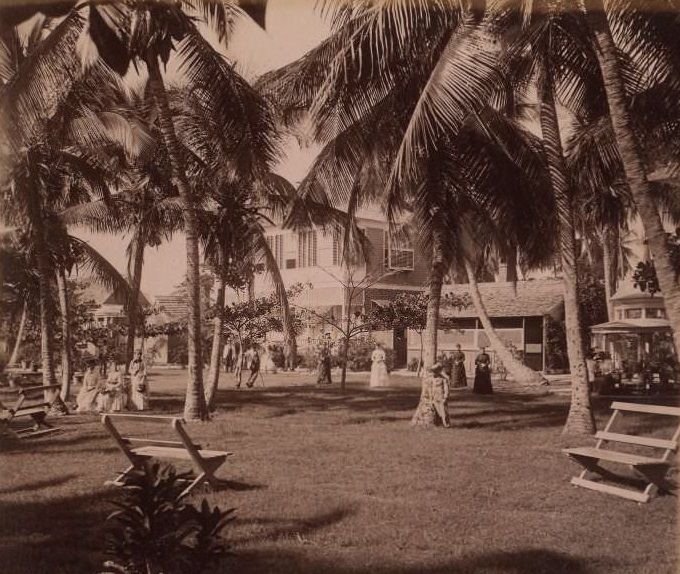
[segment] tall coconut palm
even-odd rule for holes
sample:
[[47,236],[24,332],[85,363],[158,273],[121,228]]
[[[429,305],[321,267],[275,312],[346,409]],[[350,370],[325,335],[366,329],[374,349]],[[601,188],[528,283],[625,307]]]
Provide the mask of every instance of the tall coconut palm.
[[[190,419],[205,419],[208,415],[205,403],[202,369],[201,321],[197,213],[197,200],[190,187],[187,159],[182,150],[160,64],[166,65],[174,52],[182,80],[189,85],[205,87],[204,96],[217,113],[215,119],[228,133],[231,120],[244,112],[234,92],[245,83],[225,60],[198,31],[196,17],[201,19],[216,32],[220,42],[228,39],[232,22],[237,12],[236,3],[199,0],[177,4],[134,2],[123,5],[90,7],[90,34],[100,48],[100,55],[119,73],[124,73],[131,61],[143,63],[147,71],[149,90],[156,104],[159,127],[170,161],[173,178],[183,204],[184,228],[187,255],[189,380],[185,402],[185,418]],[[253,150],[268,156],[273,152],[266,145]],[[251,132],[253,144],[259,143],[257,133]]]
[[[68,96],[76,79],[69,67],[75,60],[75,41],[82,28],[82,17],[75,11],[52,28],[40,20],[36,22],[24,43],[16,29],[6,30],[2,36],[0,66],[3,84],[0,93],[0,111],[3,133],[2,159],[7,168],[3,174],[3,216],[6,224],[23,226],[35,257],[40,295],[41,341],[44,384],[56,383],[53,363],[54,337],[52,318],[52,284],[54,280],[55,262],[48,242],[56,212],[64,205],[77,200],[84,194],[107,196],[106,172],[73,138],[67,137],[64,130],[68,115],[61,105]],[[43,92],[54,86],[55,98],[45,98]]]
[[[628,184],[642,223],[648,245],[654,260],[658,278],[673,332],[676,348],[680,348],[680,290],[669,254],[664,227],[658,210],[653,200],[653,193],[648,177],[649,171],[644,161],[642,147],[639,136],[634,129],[619,50],[634,51],[633,57],[642,62],[647,76],[662,76],[668,74],[677,83],[680,71],[677,43],[679,28],[676,16],[680,6],[677,2],[667,2],[668,13],[645,12],[641,7],[619,2],[610,2],[605,6],[602,0],[587,0],[583,3],[596,46],[596,51],[612,127]],[[676,85],[674,90],[676,99],[679,92]]]
[[[298,62],[264,77],[259,84],[278,100],[285,119],[296,119],[299,111],[311,108],[317,127],[317,137],[323,141],[331,139],[301,186],[302,193],[319,195],[326,190],[333,194],[334,204],[348,210],[350,217],[365,203],[380,200],[383,190],[399,181],[402,189],[418,186],[418,163],[425,154],[415,149],[430,150],[446,130],[458,131],[469,111],[483,106],[503,80],[493,67],[494,51],[484,34],[475,27],[473,14],[436,3],[425,7],[414,2],[397,5],[361,5],[338,18],[339,28],[333,36]],[[432,286],[439,285],[440,265],[434,263]],[[436,353],[433,345],[437,338],[432,331],[428,354]],[[438,301],[435,296],[431,300],[431,318]],[[393,172],[389,178],[379,176],[385,170]],[[477,59],[471,66],[472,53]],[[381,133],[380,142],[373,136]]]

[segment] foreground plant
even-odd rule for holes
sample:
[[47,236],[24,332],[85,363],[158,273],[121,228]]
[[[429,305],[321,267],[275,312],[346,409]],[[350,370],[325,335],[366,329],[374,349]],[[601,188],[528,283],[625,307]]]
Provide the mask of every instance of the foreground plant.
[[201,573],[216,565],[228,552],[228,547],[221,535],[225,527],[233,518],[234,508],[223,511],[217,507],[211,508],[204,498],[199,508],[184,502],[183,498],[178,497],[183,488],[182,481],[184,474],[177,474],[172,466],[155,463],[145,472],[138,474],[123,490],[123,500],[114,504],[120,508],[107,517],[105,552],[110,559],[105,562],[102,574],[166,574]]

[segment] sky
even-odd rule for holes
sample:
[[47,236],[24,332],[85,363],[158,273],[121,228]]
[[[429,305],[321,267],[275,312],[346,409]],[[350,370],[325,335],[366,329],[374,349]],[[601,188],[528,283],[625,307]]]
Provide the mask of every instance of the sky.
[[[237,24],[229,44],[228,55],[234,62],[239,73],[250,80],[269,70],[277,68],[297,59],[320,43],[328,34],[328,27],[314,9],[316,0],[268,0],[265,31],[248,19],[244,19]],[[186,255],[184,237],[179,233],[173,240],[156,248],[147,248],[142,278],[142,291],[148,296],[168,294],[183,280],[186,270]],[[296,184],[302,179],[318,151],[316,147],[301,149],[292,137],[283,144],[283,161],[273,170]],[[125,236],[95,234],[83,229],[74,229],[71,233],[87,241],[108,259],[120,271],[125,274],[128,265],[125,250],[128,240]]]

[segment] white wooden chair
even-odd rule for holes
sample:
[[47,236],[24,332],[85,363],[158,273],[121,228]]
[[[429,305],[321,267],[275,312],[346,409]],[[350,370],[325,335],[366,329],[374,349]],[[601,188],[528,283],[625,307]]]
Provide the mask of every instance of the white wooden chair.
[[[666,479],[667,473],[672,464],[672,458],[677,449],[680,436],[680,407],[614,402],[612,406],[613,412],[603,431],[597,432],[596,436],[598,440],[595,447],[579,447],[563,449],[564,453],[584,468],[580,475],[572,478],[571,483],[578,486],[615,495],[642,503],[648,502],[659,490],[668,491],[673,487]],[[622,412],[629,412],[678,417],[678,423],[671,439],[665,439],[613,432],[612,427]],[[602,478],[612,479],[617,476],[600,466],[601,461],[627,466],[647,483],[643,492],[587,478],[587,472],[595,473]],[[626,444],[655,449],[645,456],[603,448],[612,443]]]
[[[108,485],[123,486],[131,473],[148,467],[147,463],[153,459],[185,460],[193,463],[196,472],[193,478],[179,496],[179,498],[186,496],[202,483],[206,482],[216,489],[225,483],[214,476],[215,471],[234,453],[223,451],[207,450],[192,441],[183,426],[182,418],[170,416],[108,413],[102,415],[101,422],[111,435],[119,448],[129,461],[131,465],[114,479],[104,483]],[[114,420],[134,420],[140,422],[148,422],[166,424],[171,427],[180,440],[178,441],[150,439],[146,438],[129,436],[123,438],[114,424]]]

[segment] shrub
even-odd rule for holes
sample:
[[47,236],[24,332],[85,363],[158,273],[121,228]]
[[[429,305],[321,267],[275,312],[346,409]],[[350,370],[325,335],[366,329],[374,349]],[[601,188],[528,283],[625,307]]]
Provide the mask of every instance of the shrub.
[[177,499],[184,486],[178,481],[187,476],[177,474],[172,466],[153,463],[150,472],[139,472],[123,489],[123,500],[115,504],[120,508],[106,519],[105,554],[111,559],[105,562],[103,574],[178,574],[201,573],[217,564],[220,558],[228,553],[226,544],[220,536],[225,527],[232,519],[233,508],[224,512],[215,506],[212,510],[205,499],[198,508]]
[[[371,369],[372,364],[371,355],[375,349],[376,341],[371,337],[359,337],[354,339],[350,340],[347,368],[351,371],[366,371]],[[385,349],[386,360],[386,364],[388,371],[392,370],[394,362],[394,353],[392,349]]]
[[419,358],[413,357],[408,362],[407,366],[407,370],[413,372],[417,372],[418,370],[419,365],[420,361]]
[[269,352],[273,362],[277,369],[282,369],[285,364],[285,358],[283,352],[283,346],[276,344],[268,344]]

